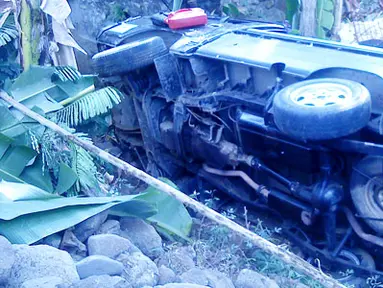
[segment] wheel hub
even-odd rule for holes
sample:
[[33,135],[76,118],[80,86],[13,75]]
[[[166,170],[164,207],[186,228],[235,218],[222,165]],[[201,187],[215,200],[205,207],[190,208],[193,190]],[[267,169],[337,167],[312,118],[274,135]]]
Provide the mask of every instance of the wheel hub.
[[347,87],[343,85],[336,83],[318,83],[315,84],[304,86],[299,89],[295,90],[290,96],[291,100],[297,104],[306,107],[322,107],[334,105],[341,105],[346,103],[352,96],[352,91]]
[[366,193],[371,193],[371,194],[376,202],[380,207],[383,211],[383,183],[382,185],[383,179],[383,173],[382,175],[371,178],[367,183],[366,188]]
[[379,233],[383,233],[383,221],[379,220],[383,218],[383,156],[366,156],[354,166],[350,181],[350,192],[356,209],[359,215],[364,218],[367,224],[374,230]]

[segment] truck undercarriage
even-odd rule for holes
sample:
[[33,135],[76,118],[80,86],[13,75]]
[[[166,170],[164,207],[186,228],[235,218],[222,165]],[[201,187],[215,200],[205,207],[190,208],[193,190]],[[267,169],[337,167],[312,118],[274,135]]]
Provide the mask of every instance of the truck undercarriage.
[[154,176],[182,177],[186,173],[202,178],[235,199],[254,207],[269,206],[301,223],[285,229],[287,235],[302,247],[310,256],[320,258],[323,262],[352,268],[358,273],[368,275],[383,274],[378,260],[383,250],[383,169],[383,52],[373,47],[353,46],[290,35],[285,27],[279,24],[211,18],[205,27],[172,31],[160,21],[163,13],[149,17],[138,17],[110,26],[101,31],[97,39],[100,52],[93,57],[94,65],[102,83],[116,86],[126,93],[126,98],[113,112],[114,125],[120,144],[136,153],[141,165]]

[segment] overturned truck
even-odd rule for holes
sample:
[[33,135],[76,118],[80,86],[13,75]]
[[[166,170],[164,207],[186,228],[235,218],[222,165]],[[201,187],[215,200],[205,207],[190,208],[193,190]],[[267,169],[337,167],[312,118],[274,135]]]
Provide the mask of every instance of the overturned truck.
[[184,175],[185,171],[203,178],[234,198],[254,207],[268,206],[297,219],[301,224],[299,228],[292,226],[286,229],[286,234],[299,244],[307,254],[321,259],[323,263],[336,263],[337,267],[349,267],[362,274],[381,274],[379,264],[372,258],[383,256],[383,175],[383,51],[375,47],[343,45],[339,43],[290,35],[283,24],[225,19],[211,17],[206,25],[187,29],[171,30],[163,21],[164,14],[160,13],[151,17],[136,17],[107,27],[101,31],[97,39],[100,52],[93,57],[94,67],[103,83],[116,86],[125,92],[127,98],[113,112],[114,124],[119,141],[136,152],[143,166],[156,176],[162,175],[176,177]]

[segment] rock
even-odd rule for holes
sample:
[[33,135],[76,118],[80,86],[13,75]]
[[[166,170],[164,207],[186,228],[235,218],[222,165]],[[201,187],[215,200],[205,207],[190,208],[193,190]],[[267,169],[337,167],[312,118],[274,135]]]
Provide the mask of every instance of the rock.
[[[299,282],[299,280],[296,280],[289,278],[281,276],[274,276],[273,278],[279,286],[280,287],[286,287],[303,288],[309,288],[309,287]],[[360,286],[356,286],[354,287],[358,287]]]
[[155,288],[209,288],[208,286],[204,286],[196,284],[182,283],[171,283],[161,286],[155,286]]
[[77,271],[81,279],[96,275],[111,275],[109,276],[121,275],[124,267],[120,262],[111,259],[105,256],[99,255],[92,255],[80,261],[76,265]]
[[206,276],[204,271],[202,269],[198,268],[193,268],[183,273],[179,276],[179,280],[178,282],[186,283],[190,283],[202,285],[206,286],[209,284],[209,280]]
[[56,233],[51,235],[50,235],[42,239],[42,244],[48,245],[55,248],[59,248],[62,240],[62,236],[60,234]]
[[159,277],[158,284],[161,285],[162,285],[174,282],[176,277],[175,273],[169,268],[163,265],[161,265],[158,269],[159,273]]
[[93,216],[82,222],[77,225],[76,226],[73,232],[76,237],[82,242],[86,241],[87,239],[97,231],[106,220],[108,215],[108,210],[107,210]]
[[193,268],[179,276],[179,282],[186,283],[191,283],[208,286],[214,288],[234,288],[234,284],[232,282],[227,276],[222,273],[216,271],[210,270],[203,270],[199,268]]
[[58,285],[63,284],[64,281],[59,277],[53,276],[47,276],[49,277],[44,277],[28,280],[23,283],[21,287],[22,288],[56,288]]
[[102,234],[100,235],[96,235],[89,237],[88,242],[88,249],[89,255],[103,255],[113,259],[119,255],[124,252],[130,253],[135,252],[139,252],[139,249],[131,243],[128,239],[112,234]]
[[184,247],[180,247],[169,251],[160,256],[156,261],[158,266],[164,265],[174,271],[177,275],[185,272],[195,267],[195,263],[193,259],[195,258],[195,252],[193,248],[188,246]]
[[61,286],[58,288],[131,288],[132,286],[127,283],[122,277],[116,276],[103,275],[99,275],[97,276],[92,276],[82,280],[76,282],[71,285],[66,287],[61,287]]
[[279,288],[278,284],[273,280],[264,276],[261,274],[255,271],[247,269],[242,269],[244,270],[241,270],[235,282],[235,287],[238,288]]
[[131,254],[124,253],[119,256],[116,260],[121,262],[124,266],[123,272],[121,276],[126,279],[128,283],[132,285],[133,288],[140,288],[146,285],[153,286],[157,284],[159,275],[158,269],[154,262],[149,258],[140,252],[135,252]]
[[154,228],[143,220],[138,218],[125,217],[120,220],[121,230],[121,236],[127,238],[142,251],[142,253],[152,259],[158,258],[163,252],[162,244],[162,240],[160,236]]
[[294,287],[297,288],[309,288],[309,286],[303,284],[303,283],[299,283]]
[[4,237],[0,236],[0,286],[2,285],[1,284],[5,284],[10,276],[12,267],[15,261],[15,253],[11,243]]
[[106,222],[102,224],[100,228],[96,231],[96,234],[111,234],[120,235],[120,222],[116,220],[107,220]]
[[60,249],[66,251],[71,255],[74,260],[79,261],[87,256],[87,249],[85,245],[76,237],[72,231],[72,230],[69,229],[65,231],[63,238],[60,245]]
[[266,9],[270,9],[274,7],[275,3],[274,0],[266,0],[264,4]]
[[38,245],[34,246],[22,245],[12,245],[15,252],[15,261],[8,283],[8,288],[19,288],[25,281],[33,279],[51,276],[55,276],[61,278],[64,283],[70,284],[80,279],[73,260],[68,253],[47,245]]

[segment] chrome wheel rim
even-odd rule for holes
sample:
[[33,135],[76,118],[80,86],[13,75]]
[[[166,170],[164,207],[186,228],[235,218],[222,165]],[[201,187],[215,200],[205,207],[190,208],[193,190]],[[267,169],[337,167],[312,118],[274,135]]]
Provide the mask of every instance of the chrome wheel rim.
[[337,105],[344,105],[348,102],[353,95],[351,89],[344,85],[336,83],[317,83],[315,84],[307,85],[297,89],[290,94],[290,99],[295,103],[301,106],[306,107],[323,107]]

